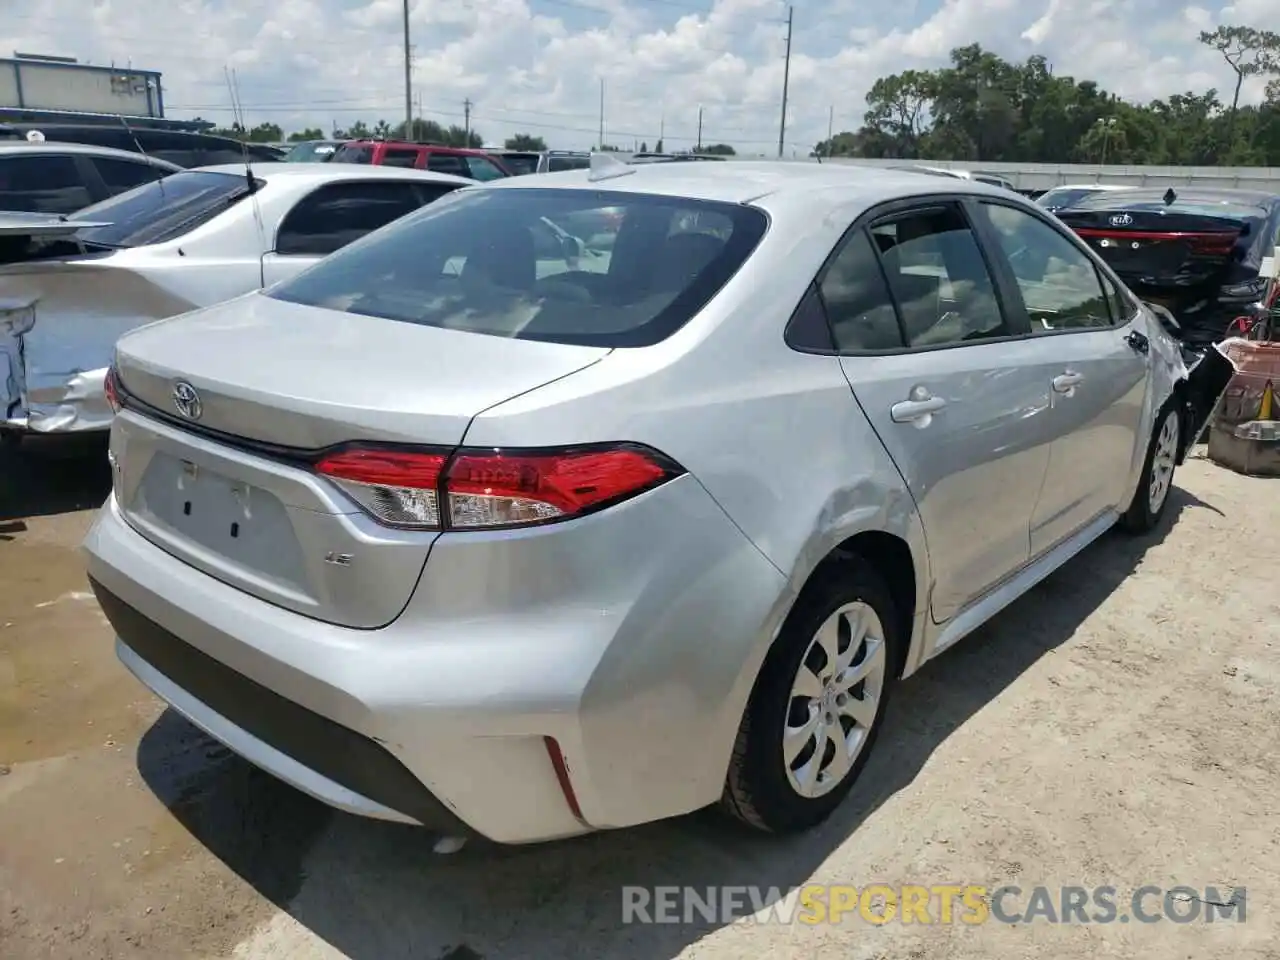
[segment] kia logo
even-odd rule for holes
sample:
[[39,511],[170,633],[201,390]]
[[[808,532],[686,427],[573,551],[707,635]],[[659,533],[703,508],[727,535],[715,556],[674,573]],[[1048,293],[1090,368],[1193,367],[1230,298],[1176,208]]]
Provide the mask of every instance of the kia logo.
[[183,417],[190,420],[198,420],[202,413],[202,404],[198,393],[192,385],[184,381],[179,381],[174,384],[172,392],[172,399],[177,412]]
[[1133,222],[1133,217],[1126,213],[1112,215],[1109,222],[1111,226],[1119,227],[1130,226]]

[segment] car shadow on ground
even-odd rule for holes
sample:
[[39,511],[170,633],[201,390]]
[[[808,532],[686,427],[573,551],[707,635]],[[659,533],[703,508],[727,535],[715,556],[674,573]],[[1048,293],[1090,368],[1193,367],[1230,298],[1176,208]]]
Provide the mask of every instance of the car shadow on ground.
[[21,532],[23,519],[64,513],[99,507],[110,493],[112,479],[107,457],[107,440],[105,435],[59,437],[28,437],[19,446],[0,442],[0,538]]
[[899,686],[875,751],[850,798],[827,823],[805,836],[783,839],[747,834],[708,810],[654,825],[532,847],[506,848],[473,844],[450,858],[432,855],[433,837],[415,829],[334,814],[227,753],[169,712],[143,738],[137,754],[141,774],[174,814],[209,850],[316,936],[355,960],[402,960],[574,956],[652,960],[669,959],[719,925],[703,922],[659,925],[622,924],[622,887],[747,885],[786,892],[806,882],[818,867],[887,800],[910,785],[932,754],[961,726],[1048,652],[1063,644],[1164,537],[1181,512],[1213,506],[1176,487],[1160,530],[1139,538],[1110,533],[982,629]]

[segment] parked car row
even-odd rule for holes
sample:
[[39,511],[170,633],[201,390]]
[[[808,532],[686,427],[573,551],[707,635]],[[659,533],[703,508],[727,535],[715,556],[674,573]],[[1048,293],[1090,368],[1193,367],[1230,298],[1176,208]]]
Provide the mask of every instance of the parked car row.
[[[180,303],[169,279],[126,310],[200,308],[105,341],[114,487],[85,542],[90,583],[116,634],[119,659],[164,701],[244,757],[315,797],[358,814],[516,844],[622,827],[718,805],[750,827],[782,834],[815,826],[842,804],[869,758],[896,684],[981,625],[1113,527],[1150,531],[1167,511],[1174,472],[1232,372],[1217,352],[1190,367],[1157,316],[1127,287],[1101,247],[1021,196],[974,180],[818,164],[625,163],[599,155],[584,172],[473,182],[426,172],[334,164],[200,170],[161,180],[178,210],[149,186],[79,214],[81,252],[61,251],[56,283],[28,286],[36,329],[58,323],[59,289],[83,276],[75,301],[105,305],[162,261],[172,278],[193,258]],[[360,226],[336,236],[332,223],[375,183],[399,199],[360,197]],[[20,276],[72,238],[51,222]],[[352,243],[381,207],[414,211]],[[337,249],[292,276],[281,261]],[[1178,233],[1213,232],[1178,208]]]

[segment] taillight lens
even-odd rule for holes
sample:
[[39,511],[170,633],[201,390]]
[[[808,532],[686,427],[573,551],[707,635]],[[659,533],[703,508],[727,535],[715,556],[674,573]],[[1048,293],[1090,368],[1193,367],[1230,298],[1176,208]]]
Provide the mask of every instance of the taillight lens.
[[114,413],[118,413],[123,406],[118,377],[115,367],[113,366],[108,369],[104,379],[104,393],[108,404]]
[[389,526],[425,529],[484,530],[529,526],[564,520],[590,513],[653,488],[684,472],[678,465],[657,452],[638,445],[624,444],[575,449],[522,451],[462,449],[454,453],[354,447],[323,457],[316,465],[317,472],[331,479],[375,519]]
[[448,455],[440,453],[353,448],[324,457],[316,465],[317,472],[331,479],[374,518],[388,525],[432,529],[440,527],[439,482]]

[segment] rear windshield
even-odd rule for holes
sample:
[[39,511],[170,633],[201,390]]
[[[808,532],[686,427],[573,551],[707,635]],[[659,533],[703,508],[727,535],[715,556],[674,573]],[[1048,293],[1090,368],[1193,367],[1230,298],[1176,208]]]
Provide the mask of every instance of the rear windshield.
[[133,247],[176,239],[250,194],[250,189],[246,176],[203,171],[183,171],[144,185],[83,209],[68,217],[70,221],[104,222],[109,225],[79,231],[76,236],[87,243],[111,247]]
[[368,145],[359,145],[347,144],[337,148],[329,162],[372,164],[373,160],[373,148]]
[[587,156],[550,156],[548,160],[548,172],[558,172],[589,168],[591,159]]
[[512,338],[609,347],[642,346],[662,341],[696,314],[742,266],[767,230],[767,219],[760,210],[743,205],[607,191],[538,189],[463,189],[353,244],[301,274],[270,289],[269,295],[284,301],[398,321]]
[[1161,196],[1137,195],[1128,192],[1118,191],[1114,192],[1100,192],[1087,197],[1074,204],[1073,209],[1082,211],[1111,209],[1146,213],[1173,213],[1234,219],[1251,219],[1265,217],[1268,211],[1262,205],[1245,200],[1213,197],[1188,197],[1175,199],[1173,203],[1167,205]]
[[289,162],[327,162],[333,157],[336,148],[335,144],[320,142],[303,142],[293,147],[285,156],[285,160]]

